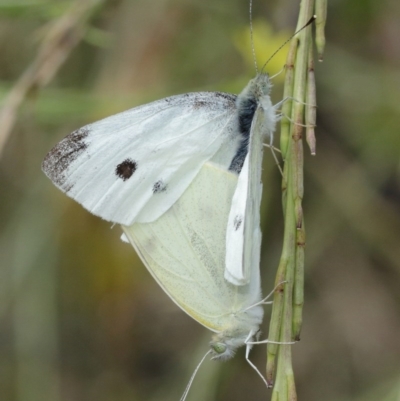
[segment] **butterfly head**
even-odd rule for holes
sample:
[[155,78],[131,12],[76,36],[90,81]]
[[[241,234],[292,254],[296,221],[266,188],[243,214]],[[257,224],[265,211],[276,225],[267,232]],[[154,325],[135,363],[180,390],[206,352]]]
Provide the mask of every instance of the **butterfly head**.
[[255,332],[258,331],[258,326],[253,327],[250,329],[247,325],[246,327],[238,328],[221,332],[213,336],[212,340],[210,343],[211,355],[211,359],[216,360],[227,360],[232,358],[236,354],[236,349],[246,344],[247,341],[253,337]]
[[238,344],[234,341],[238,339],[227,338],[229,339],[223,338],[218,339],[219,335],[210,343],[211,355],[211,359],[216,360],[226,360],[230,359],[235,355],[236,349],[245,343],[242,340]]
[[255,105],[259,100],[269,96],[272,86],[268,73],[259,73],[256,77],[249,81],[249,82],[242,92],[238,96],[237,101],[237,105],[239,110],[244,107],[250,102]]
[[270,94],[272,86],[269,76],[267,73],[260,73],[252,80],[253,84],[253,89],[255,97],[259,99]]

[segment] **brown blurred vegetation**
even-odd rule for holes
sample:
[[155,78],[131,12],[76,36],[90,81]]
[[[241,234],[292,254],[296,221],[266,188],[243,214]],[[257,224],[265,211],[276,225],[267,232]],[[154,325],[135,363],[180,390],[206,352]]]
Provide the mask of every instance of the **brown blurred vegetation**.
[[[178,400],[194,368],[207,348],[210,333],[179,310],[157,286],[130,247],[119,240],[120,229],[94,217],[55,188],[40,170],[41,160],[49,149],[69,132],[89,122],[163,96],[198,90],[220,90],[238,93],[254,72],[234,46],[234,36],[248,26],[248,0],[110,0],[101,2],[88,15],[76,47],[65,50],[65,62],[45,88],[37,81],[28,90],[6,143],[0,161],[1,208],[0,259],[0,400],[5,401],[89,401]],[[390,401],[400,400],[400,116],[399,99],[400,77],[400,3],[396,0],[331,0],[329,4],[325,61],[316,66],[318,104],[317,157],[306,156],[305,219],[307,227],[306,270],[306,300],[302,341],[294,347],[294,365],[299,401],[335,400]],[[0,1],[0,93],[2,105],[22,74],[34,61],[51,22],[68,13],[73,1]],[[262,382],[245,362],[242,349],[237,357],[226,363],[205,362],[187,400],[266,400],[269,396]],[[271,288],[282,244],[280,177],[271,157],[265,156],[264,180],[262,272],[264,293]],[[254,17],[272,25],[275,31],[294,30],[299,2],[254,0]],[[251,359],[263,370],[265,347],[255,347]],[[282,88],[276,83],[273,96],[276,102],[282,97]],[[265,310],[264,334],[267,328],[269,308]]]

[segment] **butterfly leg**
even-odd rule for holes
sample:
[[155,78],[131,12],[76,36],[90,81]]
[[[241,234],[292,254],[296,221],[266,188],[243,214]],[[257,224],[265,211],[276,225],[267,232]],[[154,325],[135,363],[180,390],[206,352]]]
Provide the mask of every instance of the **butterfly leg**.
[[279,75],[286,69],[286,65],[284,65],[281,69],[281,70],[277,72],[277,73],[270,77],[268,78],[271,80],[275,78],[275,77]]
[[260,301],[248,307],[241,311],[242,312],[244,312],[256,306],[264,304],[270,304],[273,302],[266,302],[274,293],[279,287],[280,286],[286,283],[286,281],[280,281],[267,296]]
[[271,388],[267,381],[255,365],[251,362],[249,358],[249,354],[252,348],[253,343],[248,341],[253,337],[254,333],[251,331],[245,341],[246,347],[245,360],[246,358],[247,363],[254,369],[261,378],[265,384],[267,388]]
[[294,100],[294,99],[290,97],[286,97],[279,102],[274,105],[273,104],[273,108],[276,110],[274,111],[278,111],[281,106],[287,101],[290,100]]
[[317,126],[315,125],[307,125],[299,123],[294,122],[292,119],[287,116],[283,114],[280,114],[280,118],[284,117],[292,123],[296,125],[301,126],[307,128],[314,128]]
[[304,105],[308,105],[310,104],[301,101],[295,98],[288,96],[277,103],[273,106],[276,111],[280,108],[280,106],[286,102],[286,101],[291,100]]
[[270,343],[270,344],[283,345],[292,345],[296,344],[296,341],[284,342],[274,341],[266,339],[267,340],[255,341],[248,341],[244,344],[246,344],[246,346],[251,345],[256,345]]
[[280,165],[280,163],[276,155],[275,150],[278,150],[280,154],[281,153],[277,148],[273,147],[271,143],[269,145],[267,144],[262,144],[265,146],[270,148],[272,155],[279,170],[282,176],[283,176],[283,171]]
[[282,153],[281,152],[279,148],[278,150],[278,148],[265,143],[262,145],[268,148],[272,148],[274,152]]

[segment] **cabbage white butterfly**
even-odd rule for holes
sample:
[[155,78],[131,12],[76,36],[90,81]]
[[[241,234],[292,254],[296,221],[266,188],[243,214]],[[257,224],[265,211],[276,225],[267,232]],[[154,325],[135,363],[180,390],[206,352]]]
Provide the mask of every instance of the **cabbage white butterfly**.
[[258,74],[246,87],[239,96],[217,92],[190,93],[171,97],[140,106],[76,130],[55,146],[44,159],[42,169],[55,185],[90,211],[108,221],[121,224],[124,238],[130,242],[153,277],[174,302],[193,318],[213,332],[210,348],[196,369],[181,399],[185,400],[197,370],[208,354],[214,359],[226,360],[232,357],[238,347],[246,345],[246,359],[269,387],[267,381],[249,359],[250,351],[258,334],[263,315],[259,268],[261,240],[260,221],[260,206],[262,190],[261,171],[264,138],[269,136],[271,143],[277,119],[276,109],[280,104],[273,106],[269,94],[271,85],[267,74]]
[[264,138],[273,136],[277,115],[269,96],[271,85],[267,74],[258,74],[238,96],[219,92],[200,92],[174,96],[143,105],[83,127],[68,135],[51,150],[43,161],[42,169],[55,185],[94,214],[108,221],[121,224],[126,237],[136,250],[152,275],[174,302],[193,318],[215,333],[210,345],[212,357],[216,359],[227,359],[233,356],[237,348],[246,344],[249,352],[253,338],[258,333],[263,314],[260,285],[259,261],[261,238],[259,213],[261,197],[261,166]]

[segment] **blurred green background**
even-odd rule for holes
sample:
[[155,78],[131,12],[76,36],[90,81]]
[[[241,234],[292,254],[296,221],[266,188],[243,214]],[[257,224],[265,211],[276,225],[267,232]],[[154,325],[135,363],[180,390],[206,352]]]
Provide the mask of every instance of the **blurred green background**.
[[[49,60],[50,67],[42,68],[43,78],[27,89],[14,121],[0,122],[0,138],[8,136],[0,159],[1,217],[0,251],[0,401],[103,401],[178,400],[202,354],[207,350],[210,333],[176,307],[151,278],[130,246],[119,241],[121,230],[90,214],[55,188],[40,170],[41,161],[50,148],[70,132],[85,124],[117,112],[169,95],[200,90],[217,90],[238,93],[254,74],[249,44],[248,0],[99,0],[81,25],[72,25],[59,46],[65,50],[55,60],[41,50],[53,24],[60,25],[59,18],[70,14],[73,1],[41,0],[1,0],[0,5],[0,93],[2,106],[12,104],[9,93],[21,93],[21,74],[35,69],[35,59]],[[329,0],[325,61],[316,65],[318,107],[317,156],[306,156],[304,211],[307,230],[306,265],[306,298],[302,341],[294,346],[294,365],[299,401],[400,400],[400,100],[400,3],[396,0]],[[227,363],[204,362],[187,400],[265,400],[271,397],[260,379],[245,362],[243,349]],[[264,173],[262,273],[264,294],[271,290],[282,244],[282,216],[280,194],[280,174],[266,151]],[[254,0],[254,22],[261,39],[256,48],[260,65],[293,32],[297,19],[299,1]],[[257,346],[250,356],[263,372],[265,346]],[[287,47],[268,65],[272,73],[282,68]],[[281,75],[275,79],[274,103],[282,98]],[[267,333],[269,308],[262,329]]]

